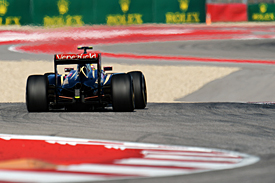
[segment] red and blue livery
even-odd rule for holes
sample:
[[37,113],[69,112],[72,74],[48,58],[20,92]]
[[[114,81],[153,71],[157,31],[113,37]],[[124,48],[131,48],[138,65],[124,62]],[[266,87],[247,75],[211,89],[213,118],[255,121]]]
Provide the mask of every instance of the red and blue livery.
[[[27,110],[30,112],[44,112],[59,109],[57,110],[80,111],[86,111],[102,109],[106,107],[111,107],[115,111],[127,112],[134,111],[134,109],[144,109],[147,104],[147,96],[146,83],[144,75],[141,71],[134,71],[126,73],[111,73],[113,67],[102,67],[101,62],[101,54],[94,52],[87,52],[88,49],[92,49],[92,46],[77,47],[84,50],[84,54],[56,54],[54,57],[54,64],[55,72],[42,75],[32,75],[28,77],[26,89],[26,100]],[[65,67],[64,70],[66,74],[59,74],[58,69],[60,65],[70,66],[72,65],[76,66],[76,70],[72,67]]]

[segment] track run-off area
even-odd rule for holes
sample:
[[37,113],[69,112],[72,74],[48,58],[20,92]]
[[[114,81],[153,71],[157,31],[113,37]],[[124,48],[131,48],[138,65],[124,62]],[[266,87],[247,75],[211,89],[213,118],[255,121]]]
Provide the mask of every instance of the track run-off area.
[[[220,25],[216,24],[210,26],[198,25],[151,25],[122,27],[92,26],[48,29],[24,27],[0,30],[0,43],[1,63],[7,65],[16,63],[18,68],[22,62],[44,60],[43,64],[52,63],[53,54],[62,53],[78,53],[77,46],[84,45],[93,45],[95,50],[102,53],[103,63],[127,65],[134,70],[137,64],[145,68],[154,68],[151,75],[144,75],[149,81],[157,71],[166,74],[161,78],[154,78],[167,88],[156,102],[151,100],[145,110],[137,110],[131,113],[116,113],[111,110],[88,112],[73,112],[57,111],[45,113],[28,113],[23,99],[12,103],[0,103],[0,182],[129,182],[133,183],[178,182],[274,182],[275,154],[274,139],[275,100],[274,89],[275,69],[274,64],[275,28],[273,24],[228,24]],[[184,96],[174,96],[175,100],[162,102],[161,98],[175,88],[186,84],[180,83],[173,85],[168,76],[169,72],[174,77],[184,77],[185,73],[175,73],[177,67],[193,68],[194,75],[198,75],[203,71],[195,68],[228,68],[232,71],[208,81]],[[1,68],[15,70],[13,64],[11,68]],[[29,68],[21,68],[23,72]],[[5,88],[1,89],[5,94]]]
[[[211,27],[199,26],[189,26],[186,28],[183,26],[159,26],[153,25],[155,26],[147,26],[119,27],[87,27],[64,29],[64,28],[53,30],[40,30],[18,31],[4,31],[0,32],[1,37],[0,44],[19,44],[19,46],[13,46],[9,49],[13,51],[32,53],[45,53],[49,54],[64,53],[76,53],[76,47],[80,45],[87,45],[92,43],[94,45],[101,45],[133,43],[160,42],[173,41],[215,40],[242,40],[265,39],[275,39],[275,34],[273,26],[253,26],[243,27],[239,26],[231,27],[215,26]],[[116,58],[155,60],[169,60],[188,61],[211,62],[254,63],[274,64],[273,62],[262,59],[235,59],[225,58],[221,59],[217,58],[205,58],[187,55],[188,56],[176,56],[169,55],[169,50],[161,55],[145,54],[126,53],[121,50],[122,52],[118,53],[106,52],[102,52],[103,56],[107,57]]]

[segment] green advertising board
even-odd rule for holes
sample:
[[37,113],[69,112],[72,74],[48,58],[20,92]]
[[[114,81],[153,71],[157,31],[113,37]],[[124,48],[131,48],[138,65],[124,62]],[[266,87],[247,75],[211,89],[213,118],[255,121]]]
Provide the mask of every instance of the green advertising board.
[[248,7],[248,20],[251,21],[274,21],[275,19],[275,4],[261,3],[257,4],[249,4]]
[[33,4],[33,8],[32,12],[33,16],[33,22],[38,25],[51,26],[62,26],[66,25],[69,26],[89,24],[125,25],[152,23],[198,23],[205,22],[205,0],[49,0],[45,1],[37,0],[32,0]]
[[206,13],[205,10],[205,0],[156,0],[155,3],[155,22],[158,23],[169,23],[167,24],[176,23],[176,24],[183,23],[198,23],[205,22]]
[[28,24],[40,25],[49,27],[70,26],[81,26],[87,24],[127,25],[137,24],[152,23],[198,23],[205,22],[205,0],[0,0],[0,25],[9,25],[13,24],[18,25],[30,25]]
[[[96,0],[96,6],[95,10],[96,22],[97,24],[120,25],[138,24],[147,23],[198,23],[205,22],[205,0]],[[107,3],[110,6],[106,6]]]
[[30,0],[0,0],[0,25],[24,25],[31,24],[32,22],[30,11]]
[[96,24],[118,25],[127,25],[136,24],[151,23],[153,22],[152,15],[152,0],[96,0],[95,7]]
[[40,0],[32,0],[33,4],[32,8],[33,20],[34,24],[48,26],[76,26],[74,25],[80,26],[86,24],[94,24],[93,10],[94,8],[94,1],[92,0],[48,0],[44,1]]

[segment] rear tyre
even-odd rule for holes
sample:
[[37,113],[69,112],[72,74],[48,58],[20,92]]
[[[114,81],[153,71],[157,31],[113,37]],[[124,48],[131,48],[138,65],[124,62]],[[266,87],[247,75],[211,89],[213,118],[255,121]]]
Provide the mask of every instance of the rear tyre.
[[44,76],[48,76],[56,73],[52,72],[47,72],[49,73],[45,73]]
[[144,109],[146,107],[147,103],[147,94],[146,83],[145,78],[142,72],[138,71],[133,71],[128,73],[133,77],[134,94],[135,96],[135,108],[138,109]]
[[111,81],[111,86],[112,100],[113,110],[119,112],[131,112],[133,111],[135,107],[134,100],[134,92],[132,78],[130,74],[115,74],[117,75],[113,75]]
[[26,100],[27,110],[30,112],[44,112],[48,111],[49,106],[48,105],[48,81],[47,77],[43,75],[32,75],[27,78],[26,94]]

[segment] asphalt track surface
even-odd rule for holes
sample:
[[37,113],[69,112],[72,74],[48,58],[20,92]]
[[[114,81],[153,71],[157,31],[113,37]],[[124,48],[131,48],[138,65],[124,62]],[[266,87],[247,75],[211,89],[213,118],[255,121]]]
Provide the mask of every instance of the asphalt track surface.
[[[241,70],[221,79],[211,82],[198,91],[178,100],[188,102],[186,103],[149,103],[145,110],[137,110],[132,113],[115,113],[111,111],[73,113],[63,112],[41,113],[28,113],[24,103],[12,104],[0,104],[0,115],[1,133],[14,134],[43,135],[126,141],[189,146],[224,149],[254,155],[262,158],[258,163],[245,167],[235,169],[179,176],[157,178],[120,180],[107,182],[147,183],[186,182],[222,183],[240,182],[244,183],[275,182],[275,148],[274,144],[275,122],[275,106],[271,104],[252,104],[239,102],[275,101],[274,89],[275,69],[274,65],[248,64],[184,62],[168,61],[113,59],[107,58],[104,62],[112,61],[120,63],[124,62],[169,65],[208,65],[241,67]],[[116,52],[116,49],[122,49],[129,52],[143,53],[145,52],[157,54],[166,53],[176,55],[192,55],[210,57],[214,55],[221,58],[256,58],[268,60],[273,60],[275,40],[257,40],[223,41],[198,41],[155,43],[138,43],[126,45],[100,46],[99,50]],[[7,51],[8,46],[1,46],[0,49],[2,61],[14,57],[10,60],[20,60],[24,58],[41,59],[53,57],[48,55],[42,55],[15,53]],[[160,53],[158,47],[164,48]],[[188,103],[189,100],[197,103]]]

